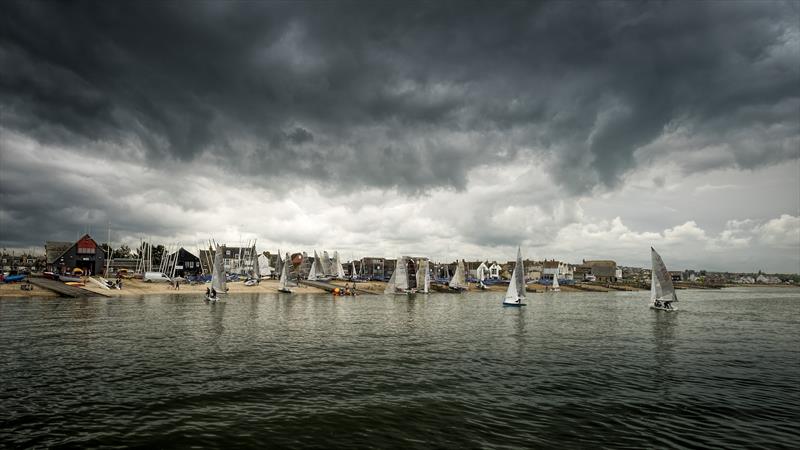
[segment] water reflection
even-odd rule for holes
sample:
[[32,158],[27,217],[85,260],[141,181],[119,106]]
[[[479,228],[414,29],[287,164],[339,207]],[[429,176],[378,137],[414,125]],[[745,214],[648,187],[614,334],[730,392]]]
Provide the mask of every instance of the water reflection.
[[675,359],[676,335],[678,328],[678,314],[674,312],[653,311],[654,318],[652,322],[653,342],[654,344],[653,351],[655,362],[653,381],[662,391],[665,395],[670,392],[671,381],[675,378],[674,368],[676,363]]

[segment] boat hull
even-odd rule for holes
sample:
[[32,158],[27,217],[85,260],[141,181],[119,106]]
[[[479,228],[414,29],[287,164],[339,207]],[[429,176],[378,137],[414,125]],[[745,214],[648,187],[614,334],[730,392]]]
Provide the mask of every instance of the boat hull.
[[279,288],[278,291],[278,292],[283,293],[292,293],[292,291],[288,289],[283,288]]
[[673,307],[671,308],[666,308],[662,306],[661,307],[653,305],[652,306],[651,304],[650,309],[662,311],[671,312],[677,311],[677,309]]
[[526,304],[522,303],[503,303],[503,306],[506,307],[517,307],[526,306]]

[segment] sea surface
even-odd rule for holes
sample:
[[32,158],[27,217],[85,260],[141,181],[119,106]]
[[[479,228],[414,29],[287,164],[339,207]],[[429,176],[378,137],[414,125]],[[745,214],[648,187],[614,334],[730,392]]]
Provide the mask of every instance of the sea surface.
[[96,446],[320,448],[797,448],[800,439],[800,289],[727,289],[704,291],[680,291],[677,313],[649,310],[647,292],[529,294],[526,308],[502,308],[501,293],[446,294],[336,298],[326,295],[237,295],[217,304],[206,304],[201,296],[173,295],[116,299],[0,299],[0,447]]

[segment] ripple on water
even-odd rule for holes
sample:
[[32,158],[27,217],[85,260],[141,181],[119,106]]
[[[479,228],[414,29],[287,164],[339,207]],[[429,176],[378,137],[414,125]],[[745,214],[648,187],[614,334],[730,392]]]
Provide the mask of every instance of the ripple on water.
[[685,291],[678,314],[663,314],[647,309],[647,293],[533,295],[525,309],[503,309],[491,293],[405,297],[363,297],[341,300],[323,296],[232,296],[224,303],[209,306],[198,298],[171,296],[118,300],[3,300],[0,304],[0,364],[4,388],[0,393],[0,441],[13,446],[242,446],[414,448],[647,447],[792,447],[800,438],[795,422],[800,412],[800,390],[797,381],[800,341],[800,297],[796,291],[750,291]]

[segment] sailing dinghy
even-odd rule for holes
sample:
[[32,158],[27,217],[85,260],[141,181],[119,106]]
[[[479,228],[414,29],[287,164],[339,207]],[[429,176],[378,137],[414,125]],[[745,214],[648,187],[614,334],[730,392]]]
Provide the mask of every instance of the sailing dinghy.
[[212,271],[211,288],[206,295],[206,301],[216,302],[219,295],[227,293],[226,278],[223,265],[223,254],[224,250],[221,246],[217,246],[214,257]]
[[556,269],[556,271],[553,276],[553,279],[551,291],[554,292],[560,292],[560,287],[558,279],[559,273],[558,269]]
[[503,301],[503,306],[516,307],[525,306],[524,300],[526,291],[524,279],[524,271],[520,247],[518,247],[518,252],[516,262],[512,276]]
[[417,291],[409,288],[407,264],[408,264],[406,257],[398,257],[395,268],[390,278],[384,291],[385,294],[409,294]]
[[466,281],[464,261],[459,259],[455,272],[450,280],[448,285],[449,289],[454,291],[461,292],[468,290],[468,285]]
[[651,299],[652,303],[651,308],[656,310],[671,311],[677,310],[671,304],[678,301],[673,285],[671,276],[659,254],[651,247],[652,274],[651,277]]
[[[289,288],[289,274],[288,270],[289,262],[289,255],[290,254],[286,253],[286,259],[283,265],[280,276],[279,281],[279,285],[278,292],[285,293],[291,293],[291,290]],[[280,255],[277,256],[280,258]]]
[[419,261],[418,269],[416,273],[417,292],[427,294],[430,292],[430,283],[431,279],[429,269],[429,261],[426,259],[424,259]]

